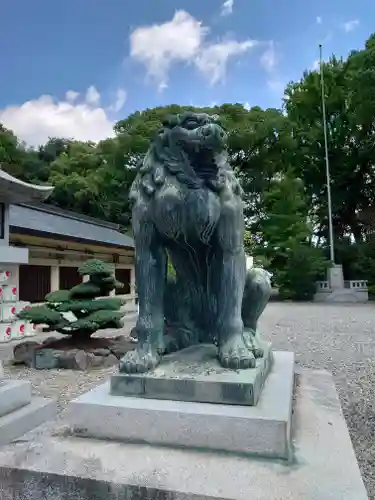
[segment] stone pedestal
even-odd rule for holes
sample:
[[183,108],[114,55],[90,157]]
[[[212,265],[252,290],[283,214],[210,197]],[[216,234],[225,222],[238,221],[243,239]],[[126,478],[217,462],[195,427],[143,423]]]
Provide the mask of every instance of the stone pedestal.
[[35,427],[54,417],[56,413],[56,402],[38,397],[32,397],[30,382],[24,381],[2,380],[0,386],[0,445],[4,445],[21,436]]
[[264,357],[257,359],[256,368],[235,371],[221,367],[217,359],[217,347],[213,345],[200,345],[190,347],[166,356],[161,364],[152,373],[138,374],[121,374],[111,377],[111,395],[118,396],[127,396],[177,401],[253,406],[257,404],[266,379],[272,366],[273,358],[271,346],[265,345]]
[[[70,403],[68,417],[73,433],[80,436],[114,440],[125,442],[138,442],[196,449],[206,449],[265,456],[287,459],[290,454],[290,436],[294,370],[294,357],[292,353],[282,352],[275,352],[273,369],[268,378],[260,399],[256,406],[246,406],[190,402],[171,400],[164,400],[165,392],[162,400],[137,397],[114,396],[110,394],[108,382],[94,389]],[[212,381],[214,397],[219,394]],[[116,377],[115,388],[120,389]],[[195,392],[188,392],[189,397]],[[185,394],[181,392],[180,399]],[[236,377],[236,372],[231,373]]]

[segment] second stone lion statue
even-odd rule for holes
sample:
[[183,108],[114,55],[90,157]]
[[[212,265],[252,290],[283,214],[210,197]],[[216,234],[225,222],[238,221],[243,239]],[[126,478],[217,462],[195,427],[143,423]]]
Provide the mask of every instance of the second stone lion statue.
[[[269,274],[261,269],[246,270],[244,246],[244,224],[242,190],[227,160],[226,149],[226,133],[215,117],[204,114],[186,113],[169,118],[159,131],[139,169],[129,195],[133,203],[132,221],[136,252],[136,278],[139,303],[139,315],[136,327],[138,342],[135,350],[127,353],[121,361],[119,370],[129,373],[141,373],[154,369],[166,351],[179,349],[199,343],[214,342],[218,348],[218,358],[223,367],[241,369],[254,367],[256,357],[262,357],[263,351],[256,333],[258,319],[265,307],[271,292]],[[172,262],[176,277],[167,279],[167,259]],[[164,335],[166,326],[168,335]]]

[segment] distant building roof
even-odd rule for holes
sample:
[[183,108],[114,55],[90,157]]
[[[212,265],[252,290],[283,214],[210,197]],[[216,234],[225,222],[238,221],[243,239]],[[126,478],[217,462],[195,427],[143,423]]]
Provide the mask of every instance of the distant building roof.
[[2,202],[9,203],[17,203],[35,201],[42,201],[46,199],[53,190],[53,186],[43,186],[26,183],[12,176],[2,169],[0,163],[0,198]]
[[72,212],[66,211],[49,205],[39,204],[18,204],[9,206],[9,224],[11,232],[15,232],[20,231],[30,233],[36,232],[41,233],[45,233],[69,239],[84,240],[101,244],[134,248],[134,242],[132,238],[119,232],[119,225],[103,221]]

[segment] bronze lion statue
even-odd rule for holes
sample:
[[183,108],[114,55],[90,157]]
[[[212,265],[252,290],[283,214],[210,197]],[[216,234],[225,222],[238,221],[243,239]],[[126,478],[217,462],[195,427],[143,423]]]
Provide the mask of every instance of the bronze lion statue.
[[[139,315],[135,329],[138,340],[135,350],[127,353],[121,360],[120,371],[128,373],[141,373],[154,369],[164,353],[201,343],[213,342],[217,345],[219,361],[224,368],[241,369],[254,367],[256,359],[264,354],[256,332],[258,319],[267,304],[271,290],[269,274],[261,269],[246,270],[246,261],[244,249],[244,224],[242,190],[227,160],[226,147],[227,135],[215,116],[188,112],[170,117],[158,132],[138,170],[137,176],[131,188],[130,197],[133,204],[132,221],[136,253],[135,271],[139,304]],[[169,277],[167,271],[168,258],[173,265],[175,276]]]

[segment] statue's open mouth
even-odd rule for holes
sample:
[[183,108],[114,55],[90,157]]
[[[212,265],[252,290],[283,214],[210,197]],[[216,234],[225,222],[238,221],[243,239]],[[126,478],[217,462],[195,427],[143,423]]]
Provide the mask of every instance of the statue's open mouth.
[[218,159],[226,149],[227,135],[224,129],[219,125],[212,123],[208,123],[191,129],[176,128],[173,132],[172,142],[184,151],[191,166],[196,176],[201,179],[206,186],[214,190],[218,180],[219,163]]
[[218,165],[216,160],[217,154],[211,149],[201,149],[197,152],[191,153],[190,152],[189,157],[191,165],[195,172],[197,176],[203,180],[207,181],[216,179],[218,172]]

